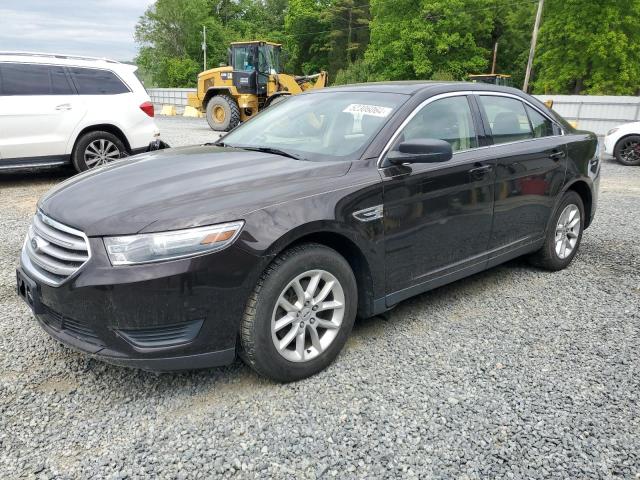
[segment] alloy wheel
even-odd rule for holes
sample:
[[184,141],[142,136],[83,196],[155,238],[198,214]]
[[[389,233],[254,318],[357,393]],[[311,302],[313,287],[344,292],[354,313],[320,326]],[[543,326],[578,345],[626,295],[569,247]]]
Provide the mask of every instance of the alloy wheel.
[[111,141],[104,139],[98,139],[88,144],[84,153],[84,158],[87,168],[89,169],[109,163],[123,156],[117,146]]
[[570,256],[574,250],[576,246],[580,232],[581,225],[580,210],[575,204],[568,204],[563,210],[558,219],[555,238],[555,252],[559,259],[564,259]]
[[620,150],[620,158],[624,161],[628,163],[635,163],[640,161],[640,142],[631,139],[624,141]]
[[286,359],[292,362],[305,362],[316,358],[332,344],[339,332],[344,317],[345,307],[345,297],[343,288],[335,276],[325,270],[311,270],[297,276],[284,288],[279,296],[273,311],[271,325],[272,340],[277,351]]

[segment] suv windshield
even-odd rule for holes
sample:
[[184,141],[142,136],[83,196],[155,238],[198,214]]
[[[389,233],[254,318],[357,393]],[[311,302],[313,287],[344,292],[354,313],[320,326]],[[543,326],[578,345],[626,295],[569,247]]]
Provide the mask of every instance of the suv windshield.
[[278,104],[270,107],[248,122],[240,126],[222,139],[223,144],[230,147],[279,150],[301,159],[316,161],[329,160],[352,160],[360,156],[364,150],[391,115],[410,97],[406,95],[374,92],[324,92],[293,96]]

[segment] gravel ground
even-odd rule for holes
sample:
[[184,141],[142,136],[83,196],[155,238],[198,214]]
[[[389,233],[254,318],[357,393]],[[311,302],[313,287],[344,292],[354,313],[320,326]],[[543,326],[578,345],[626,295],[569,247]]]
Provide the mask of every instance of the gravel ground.
[[[604,162],[600,204],[594,225],[585,234],[580,252],[568,270],[558,273],[541,272],[518,260],[400,304],[387,321],[379,317],[358,322],[344,352],[330,368],[313,378],[286,386],[265,381],[239,362],[224,369],[158,375],[101,364],[56,343],[37,326],[25,305],[14,294],[14,265],[37,198],[69,173],[64,171],[2,176],[0,195],[0,458],[0,478],[105,478],[209,478],[213,476],[309,478],[343,477],[500,478],[640,478],[640,241],[640,168],[623,167],[609,160]],[[207,141],[211,134],[201,120],[159,119],[164,139],[173,145]]]

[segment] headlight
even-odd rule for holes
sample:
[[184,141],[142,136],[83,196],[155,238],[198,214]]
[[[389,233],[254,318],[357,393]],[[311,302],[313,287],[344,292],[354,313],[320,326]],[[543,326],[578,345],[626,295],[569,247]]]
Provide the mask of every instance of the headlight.
[[612,129],[607,132],[606,136],[609,136],[613,134],[620,129],[617,127]]
[[218,225],[158,233],[110,237],[105,237],[104,242],[112,265],[116,266],[149,263],[184,258],[217,251],[223,249],[232,243],[238,235],[244,225],[244,221],[237,221]]

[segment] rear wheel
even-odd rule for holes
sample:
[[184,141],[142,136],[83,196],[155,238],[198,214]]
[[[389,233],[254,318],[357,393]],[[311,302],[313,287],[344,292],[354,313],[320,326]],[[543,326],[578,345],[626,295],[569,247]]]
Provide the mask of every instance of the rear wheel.
[[240,122],[240,111],[236,101],[233,99],[225,95],[216,95],[209,100],[206,107],[206,118],[209,125],[214,131],[219,131],[228,132],[237,126]]
[[354,275],[345,259],[332,249],[318,244],[307,244],[290,249],[276,259],[263,274],[250,298],[240,327],[241,355],[245,362],[260,374],[275,380],[285,382],[298,380],[312,375],[326,368],[341,351],[353,326],[357,307],[357,288]]
[[291,95],[279,95],[275,97],[269,102],[268,106],[271,106],[284,101]]
[[619,163],[629,166],[640,166],[640,136],[636,135],[632,135],[619,140],[614,149],[614,156]]
[[581,198],[574,190],[565,193],[550,223],[544,245],[541,249],[529,258],[534,265],[550,270],[557,271],[565,268],[570,264],[577,252],[581,241],[585,221],[584,206]]
[[129,156],[125,146],[121,140],[110,132],[102,131],[93,131],[82,135],[77,141],[72,154],[72,163],[76,170],[80,172],[105,165],[120,158]]

